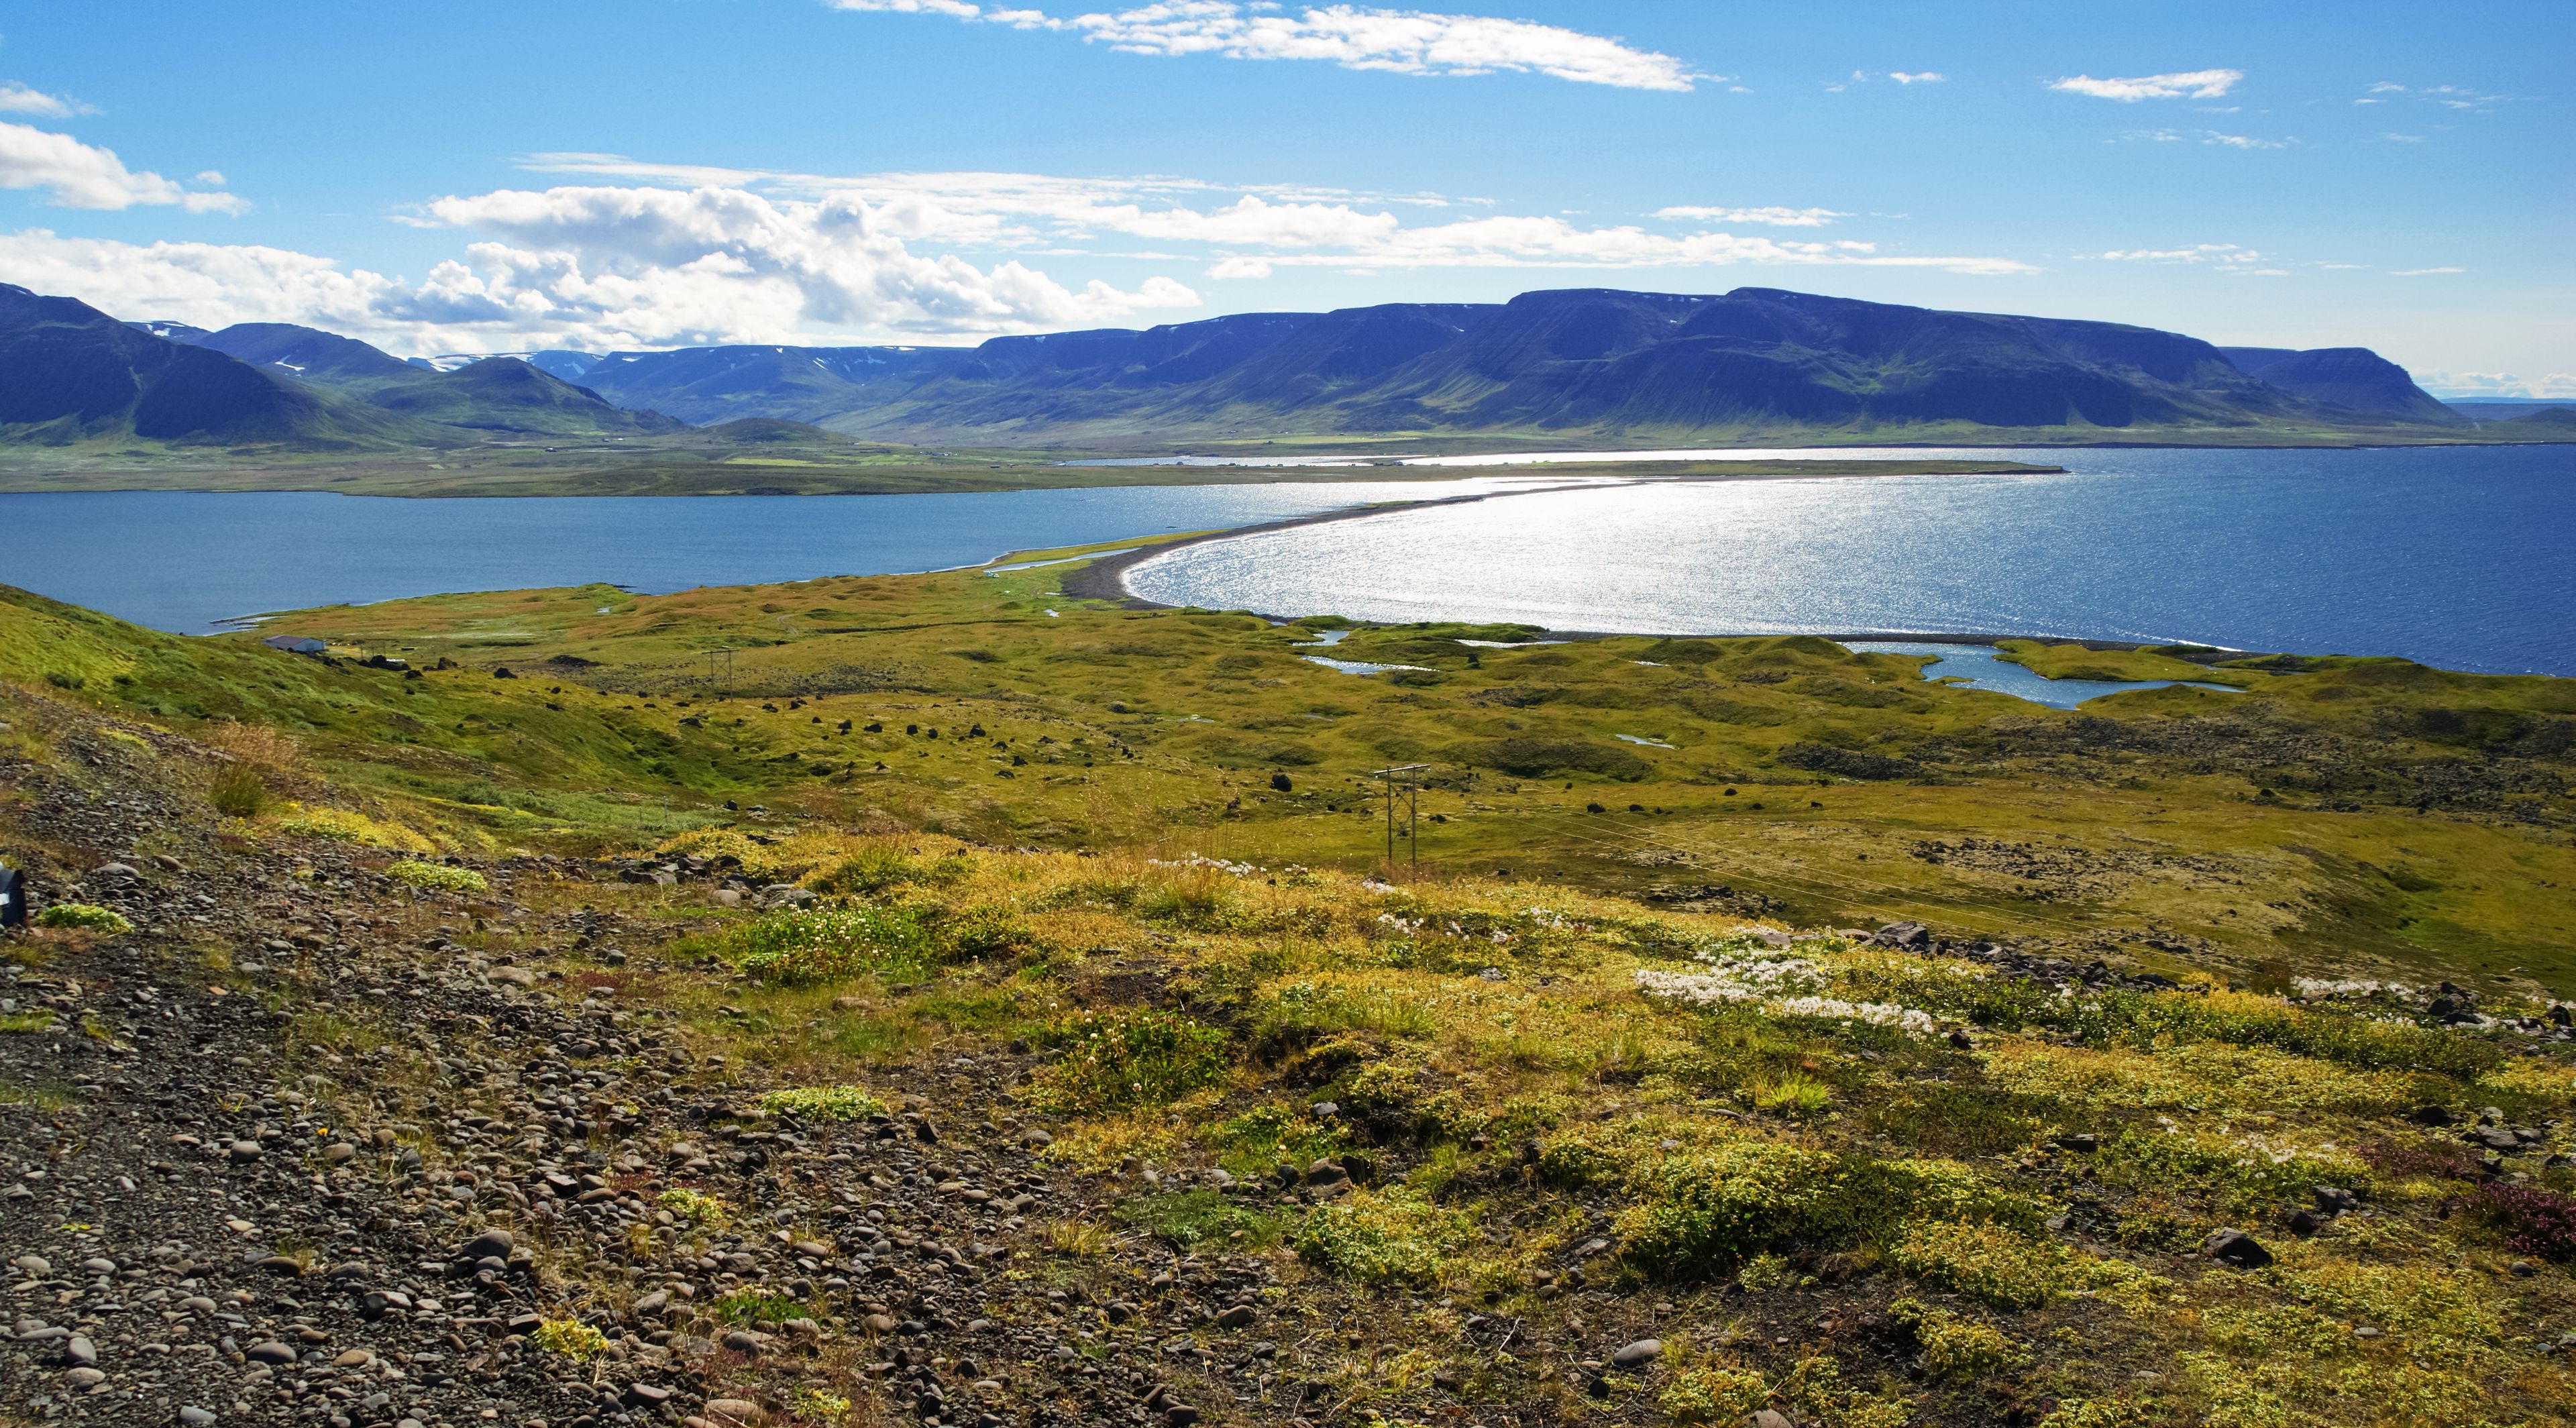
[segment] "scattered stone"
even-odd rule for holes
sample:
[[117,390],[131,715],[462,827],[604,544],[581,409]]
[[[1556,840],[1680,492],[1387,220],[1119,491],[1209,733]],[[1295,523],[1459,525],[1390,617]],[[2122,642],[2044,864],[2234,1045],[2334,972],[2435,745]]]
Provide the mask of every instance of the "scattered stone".
[[2212,1233],[2204,1243],[2204,1253],[2210,1257],[2239,1268],[2251,1269],[2263,1267],[2273,1262],[2272,1254],[2250,1236],[2238,1230],[2222,1228]]

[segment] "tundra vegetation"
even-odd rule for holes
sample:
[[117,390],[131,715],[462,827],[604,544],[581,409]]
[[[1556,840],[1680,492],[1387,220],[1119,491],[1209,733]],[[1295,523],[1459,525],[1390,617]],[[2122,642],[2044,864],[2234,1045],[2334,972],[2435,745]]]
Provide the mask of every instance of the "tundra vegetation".
[[[603,588],[478,594],[303,612],[266,626],[408,660],[414,673],[287,655],[238,637],[180,641],[14,592],[0,611],[0,768],[182,789],[215,844],[384,888],[389,937],[439,928],[430,957],[500,966],[565,1017],[609,995],[655,1045],[604,1070],[670,1064],[673,1089],[812,1140],[931,1115],[955,1144],[1025,1151],[1053,1189],[989,1231],[999,1255],[936,1334],[987,1335],[973,1386],[854,1285],[710,1282],[687,1266],[782,1183],[840,1173],[779,1136],[760,1175],[725,1180],[694,1129],[595,1131],[654,1209],[615,1256],[538,1261],[529,1344],[567,1364],[624,1366],[703,1343],[691,1392],[803,1421],[919,1422],[918,1362],[1006,1422],[1657,1423],[2259,1425],[2567,1422],[2576,1403],[2562,1353],[2576,1341],[2576,1061],[2556,999],[2576,977],[2576,683],[2449,674],[2398,660],[2009,647],[2044,675],[2200,678],[2238,688],[2130,691],[2067,713],[1921,680],[1919,661],[1802,638],[1545,642],[1517,626],[1379,626],[1121,606],[1066,594],[1067,565],[634,596]],[[284,1044],[348,1054],[329,1091],[384,1117],[461,1095],[437,1065],[362,1085],[363,1048],[409,1042],[396,1008],[319,1027],[293,982],[264,983]],[[7,948],[29,974],[76,976],[141,938],[77,916]],[[111,850],[72,846],[29,804],[0,803],[0,848],[59,882]],[[697,1278],[695,1307],[650,1343],[624,1334],[636,1277],[675,1268]],[[1417,846],[1395,843],[1375,768],[1423,763]],[[794,1339],[796,1351],[717,1352],[729,1324]],[[1329,629],[1335,657],[1410,668],[1354,677],[1301,657]],[[1258,1290],[1184,1303],[1200,1272]],[[432,1129],[428,1165],[465,1163]]]

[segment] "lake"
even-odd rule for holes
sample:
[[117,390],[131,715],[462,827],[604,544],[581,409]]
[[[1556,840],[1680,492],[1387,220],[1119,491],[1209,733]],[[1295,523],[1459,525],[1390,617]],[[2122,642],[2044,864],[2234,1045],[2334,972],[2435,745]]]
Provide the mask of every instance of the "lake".
[[1507,475],[1487,463],[1452,479],[829,497],[386,499],[311,493],[0,494],[0,580],[172,631],[204,632],[245,614],[453,591],[608,582],[643,591],[953,567],[1031,549],[1282,520],[1380,502],[1487,493],[1494,498],[1207,542],[1141,563],[1128,576],[1138,594],[1173,603],[1384,619],[1511,619],[1563,630],[1659,633],[1972,633],[2205,642],[2246,649],[2399,654],[2462,670],[2576,674],[2576,446],[2309,451],[2129,449],[1895,449],[1867,454],[2021,460],[2069,466],[2069,475],[1566,484],[1533,465]]
[[1571,631],[1650,633],[1969,633],[2205,643],[2250,650],[2402,655],[2462,671],[2576,673],[2576,446],[2318,450],[1918,450],[1907,455],[1996,457],[2065,464],[2069,475],[1893,477],[1603,485],[1333,522],[1191,546],[1132,567],[1128,586],[1148,599],[1287,615],[1334,613],[1381,621],[1501,620]]
[[396,499],[299,492],[239,493],[147,492],[0,494],[0,581],[165,630],[203,634],[242,616],[335,603],[362,603],[438,593],[606,582],[653,594],[694,587],[938,569],[981,563],[1014,550],[1092,544],[1125,537],[1256,524],[1383,501],[1524,487],[1543,478],[1501,477],[1463,481],[1346,482],[1057,490],[942,495]]

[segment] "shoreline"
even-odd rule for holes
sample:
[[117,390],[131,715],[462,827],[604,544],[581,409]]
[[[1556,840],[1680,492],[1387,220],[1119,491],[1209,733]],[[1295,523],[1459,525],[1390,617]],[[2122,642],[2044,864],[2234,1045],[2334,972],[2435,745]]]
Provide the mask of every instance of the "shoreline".
[[[1196,545],[1380,515],[1563,490],[1593,489],[1654,482],[1861,478],[1888,474],[1850,471],[1837,475],[1760,475],[1631,479],[1608,483],[1592,481],[1506,492],[1488,492],[1429,500],[1353,507],[1223,530],[1196,533],[1103,555],[1068,573],[1059,586],[1066,597],[1101,601],[1133,610],[1191,609],[1137,595],[1126,582],[1126,572],[1142,562]],[[1941,631],[1782,632],[1778,631],[1671,633],[1562,629],[1544,628],[1542,638],[1585,641],[1615,638],[1685,638],[1736,639],[1800,635],[1843,644],[1893,642],[1987,646],[2023,639],[2075,644],[2104,652],[2158,649],[2191,642],[2084,638],[2066,635]],[[2234,659],[2268,653],[2211,645],[2193,645]],[[1306,617],[1244,607],[1249,614],[1292,624]],[[1006,552],[994,562],[1004,561],[1017,552]],[[2048,474],[2040,471],[1995,474]]]

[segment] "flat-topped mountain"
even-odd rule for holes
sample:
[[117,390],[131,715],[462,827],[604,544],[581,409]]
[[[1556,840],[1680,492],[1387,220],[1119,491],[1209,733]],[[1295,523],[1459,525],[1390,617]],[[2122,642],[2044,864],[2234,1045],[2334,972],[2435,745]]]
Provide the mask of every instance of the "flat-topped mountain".
[[2223,349],[2187,336],[2120,324],[1953,312],[1746,287],[1718,297],[1590,289],[1534,292],[1501,304],[1390,304],[1313,314],[1246,314],[1166,326],[996,338],[972,349],[746,346],[551,358],[579,360],[581,380],[611,399],[705,421],[744,415],[780,416],[892,439],[995,439],[1324,432],[1514,432],[1726,438],[1761,434],[1910,433],[1927,439],[1993,429],[2022,435],[2194,431],[2260,441],[2266,433],[2397,424],[2458,427],[2458,418],[2366,349]]
[[[7,424],[24,439],[63,441],[65,432],[321,446],[394,442],[440,445],[513,436],[646,437],[746,419],[793,423],[900,444],[1068,445],[1313,435],[1485,435],[1617,443],[2178,441],[2223,444],[2368,440],[2550,440],[2551,423],[2475,423],[2421,391],[2401,368],[2366,349],[2222,348],[2182,334],[2112,323],[1949,311],[1745,287],[1719,296],[1583,289],[1531,292],[1501,304],[1386,304],[1320,313],[1252,313],[1172,325],[1002,337],[971,347],[738,345],[599,354],[560,349],[485,358],[399,359],[363,342],[296,324],[241,324],[211,332],[175,323],[123,324],[69,299],[40,299],[20,288],[0,310],[0,342],[47,370],[13,385]],[[161,387],[174,384],[130,419],[114,415]]]

